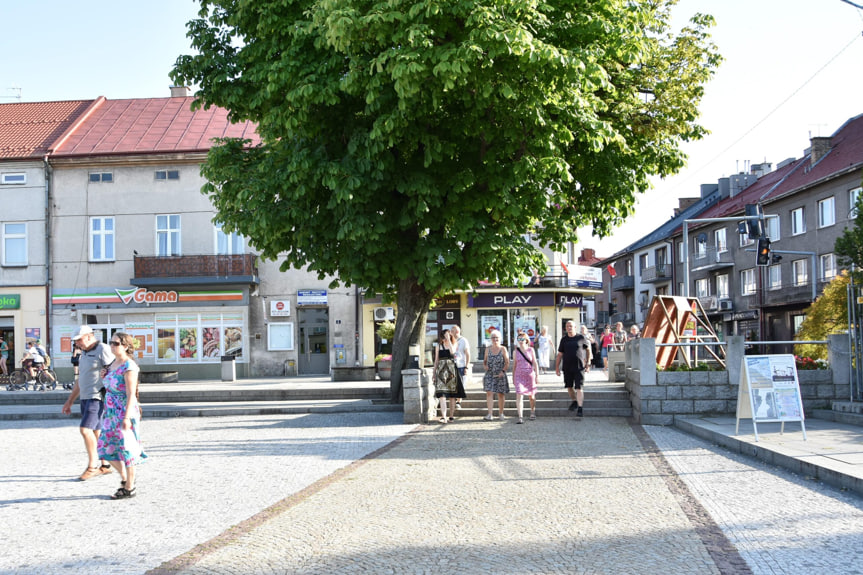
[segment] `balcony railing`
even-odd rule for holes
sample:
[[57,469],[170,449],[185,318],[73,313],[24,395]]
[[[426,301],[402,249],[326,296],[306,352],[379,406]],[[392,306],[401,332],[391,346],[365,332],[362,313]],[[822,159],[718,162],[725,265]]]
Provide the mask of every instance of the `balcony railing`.
[[733,254],[727,248],[719,249],[714,246],[709,246],[700,251],[694,251],[690,253],[690,265],[692,270],[703,269],[713,269],[734,266]]
[[799,304],[807,304],[812,302],[812,286],[808,282],[803,284],[786,286],[780,288],[770,289],[763,289],[750,296],[748,304],[750,309],[756,309],[760,307]]
[[177,256],[134,256],[134,277],[132,283],[140,286],[174,284],[235,284],[246,283],[255,284],[259,283],[256,254],[241,254],[239,255],[199,255]]
[[629,290],[634,289],[634,275],[624,275],[612,278],[612,290],[616,291]]
[[659,265],[648,267],[641,271],[641,280],[645,283],[653,283],[663,281],[670,281],[672,278],[672,266],[669,264],[659,264]]

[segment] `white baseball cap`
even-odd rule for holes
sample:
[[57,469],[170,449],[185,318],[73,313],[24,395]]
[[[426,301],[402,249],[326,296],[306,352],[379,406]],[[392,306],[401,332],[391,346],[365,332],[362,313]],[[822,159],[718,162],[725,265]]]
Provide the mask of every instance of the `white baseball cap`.
[[92,328],[86,325],[80,326],[75,334],[72,338],[72,341],[75,341],[88,334],[93,334],[94,332]]

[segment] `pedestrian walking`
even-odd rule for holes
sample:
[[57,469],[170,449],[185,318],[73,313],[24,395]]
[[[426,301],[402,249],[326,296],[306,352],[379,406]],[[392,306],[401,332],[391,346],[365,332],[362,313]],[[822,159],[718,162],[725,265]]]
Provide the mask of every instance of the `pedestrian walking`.
[[628,339],[631,340],[636,339],[640,337],[640,329],[638,325],[634,324],[630,327]]
[[523,424],[523,404],[525,395],[530,399],[530,420],[536,420],[536,403],[535,396],[537,387],[538,373],[539,368],[534,349],[529,346],[527,335],[520,335],[517,339],[517,345],[513,354],[513,380],[517,397],[516,401],[518,424]]
[[[456,343],[455,359],[457,367],[461,376],[463,386],[467,385],[471,369],[470,345],[468,340],[461,335],[460,326],[456,325],[450,329]],[[462,398],[458,397],[455,402],[456,409],[460,409]]]
[[584,367],[584,372],[589,373],[593,363],[594,355],[595,338],[590,332],[586,325],[582,324],[580,328],[581,335],[584,336],[588,343],[589,347],[589,351],[587,361]]
[[8,376],[7,362],[9,354],[9,348],[4,338],[0,335],[0,370],[4,376]]
[[[441,334],[438,344],[435,348],[435,355],[433,371],[434,375],[435,397],[439,399],[439,406],[441,414],[440,423],[444,424],[454,420],[456,398],[466,397],[462,379],[456,364],[455,357],[457,345],[450,330],[446,329]],[[449,403],[449,413],[447,408]]]
[[624,351],[625,345],[628,340],[628,337],[622,322],[616,322],[616,329],[614,333],[614,350],[619,351]]
[[85,444],[88,457],[88,466],[79,478],[83,481],[102,475],[111,473],[111,466],[99,459],[97,449],[98,439],[102,431],[101,421],[104,410],[104,403],[101,391],[103,387],[101,371],[114,361],[114,356],[105,344],[98,340],[89,326],[81,325],[71,339],[81,350],[77,376],[69,397],[62,407],[62,413],[71,415],[71,406],[80,395],[81,419],[79,429]]
[[603,370],[607,375],[608,369],[608,352],[614,349],[614,336],[609,325],[606,325],[603,333],[601,337],[601,355],[603,362]]
[[540,373],[544,374],[549,370],[549,366],[551,351],[551,339],[548,333],[548,327],[544,325],[541,328],[540,334],[537,338],[537,356]]
[[116,357],[109,366],[103,381],[106,389],[103,431],[98,440],[98,453],[100,458],[109,462],[121,476],[121,487],[110,497],[115,500],[134,497],[136,493],[136,466],[148,457],[143,450],[140,432],[141,410],[138,398],[138,379],[139,367],[131,356],[134,350],[135,339],[127,333],[116,332],[109,343]]
[[486,351],[483,363],[484,363],[485,373],[483,381],[483,387],[486,394],[487,414],[483,419],[490,422],[493,418],[493,404],[494,396],[497,396],[500,420],[505,420],[504,408],[505,394],[509,392],[509,384],[507,373],[510,361],[506,348],[501,345],[501,333],[495,330],[490,334],[491,344]]
[[574,322],[570,320],[566,324],[566,334],[561,338],[555,363],[556,375],[561,376],[561,367],[563,368],[564,386],[572,400],[568,410],[575,411],[577,416],[583,416],[583,403],[584,399],[583,390],[584,377],[583,373],[589,352],[589,343],[584,336],[575,331]]

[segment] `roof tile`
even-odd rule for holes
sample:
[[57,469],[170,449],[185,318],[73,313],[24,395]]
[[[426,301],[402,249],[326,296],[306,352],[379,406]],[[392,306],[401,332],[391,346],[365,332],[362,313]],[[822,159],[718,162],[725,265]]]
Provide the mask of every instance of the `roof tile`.
[[64,133],[91,104],[94,100],[76,100],[72,101],[26,103],[12,103],[0,104],[0,159],[30,159],[43,157]]

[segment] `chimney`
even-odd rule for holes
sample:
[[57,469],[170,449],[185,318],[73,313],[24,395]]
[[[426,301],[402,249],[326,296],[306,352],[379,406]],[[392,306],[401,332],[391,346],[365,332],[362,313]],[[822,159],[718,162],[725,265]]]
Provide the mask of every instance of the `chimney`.
[[677,212],[681,212],[685,210],[689,207],[696,203],[701,198],[693,198],[679,198],[679,206]]
[[811,151],[810,166],[814,166],[822,158],[828,154],[831,148],[831,137],[812,137],[810,140],[810,149]]
[[593,263],[596,259],[595,250],[591,248],[584,248],[581,250],[581,254],[578,259],[578,263]]
[[183,98],[188,97],[189,93],[189,87],[185,86],[169,86],[172,99],[173,98]]

